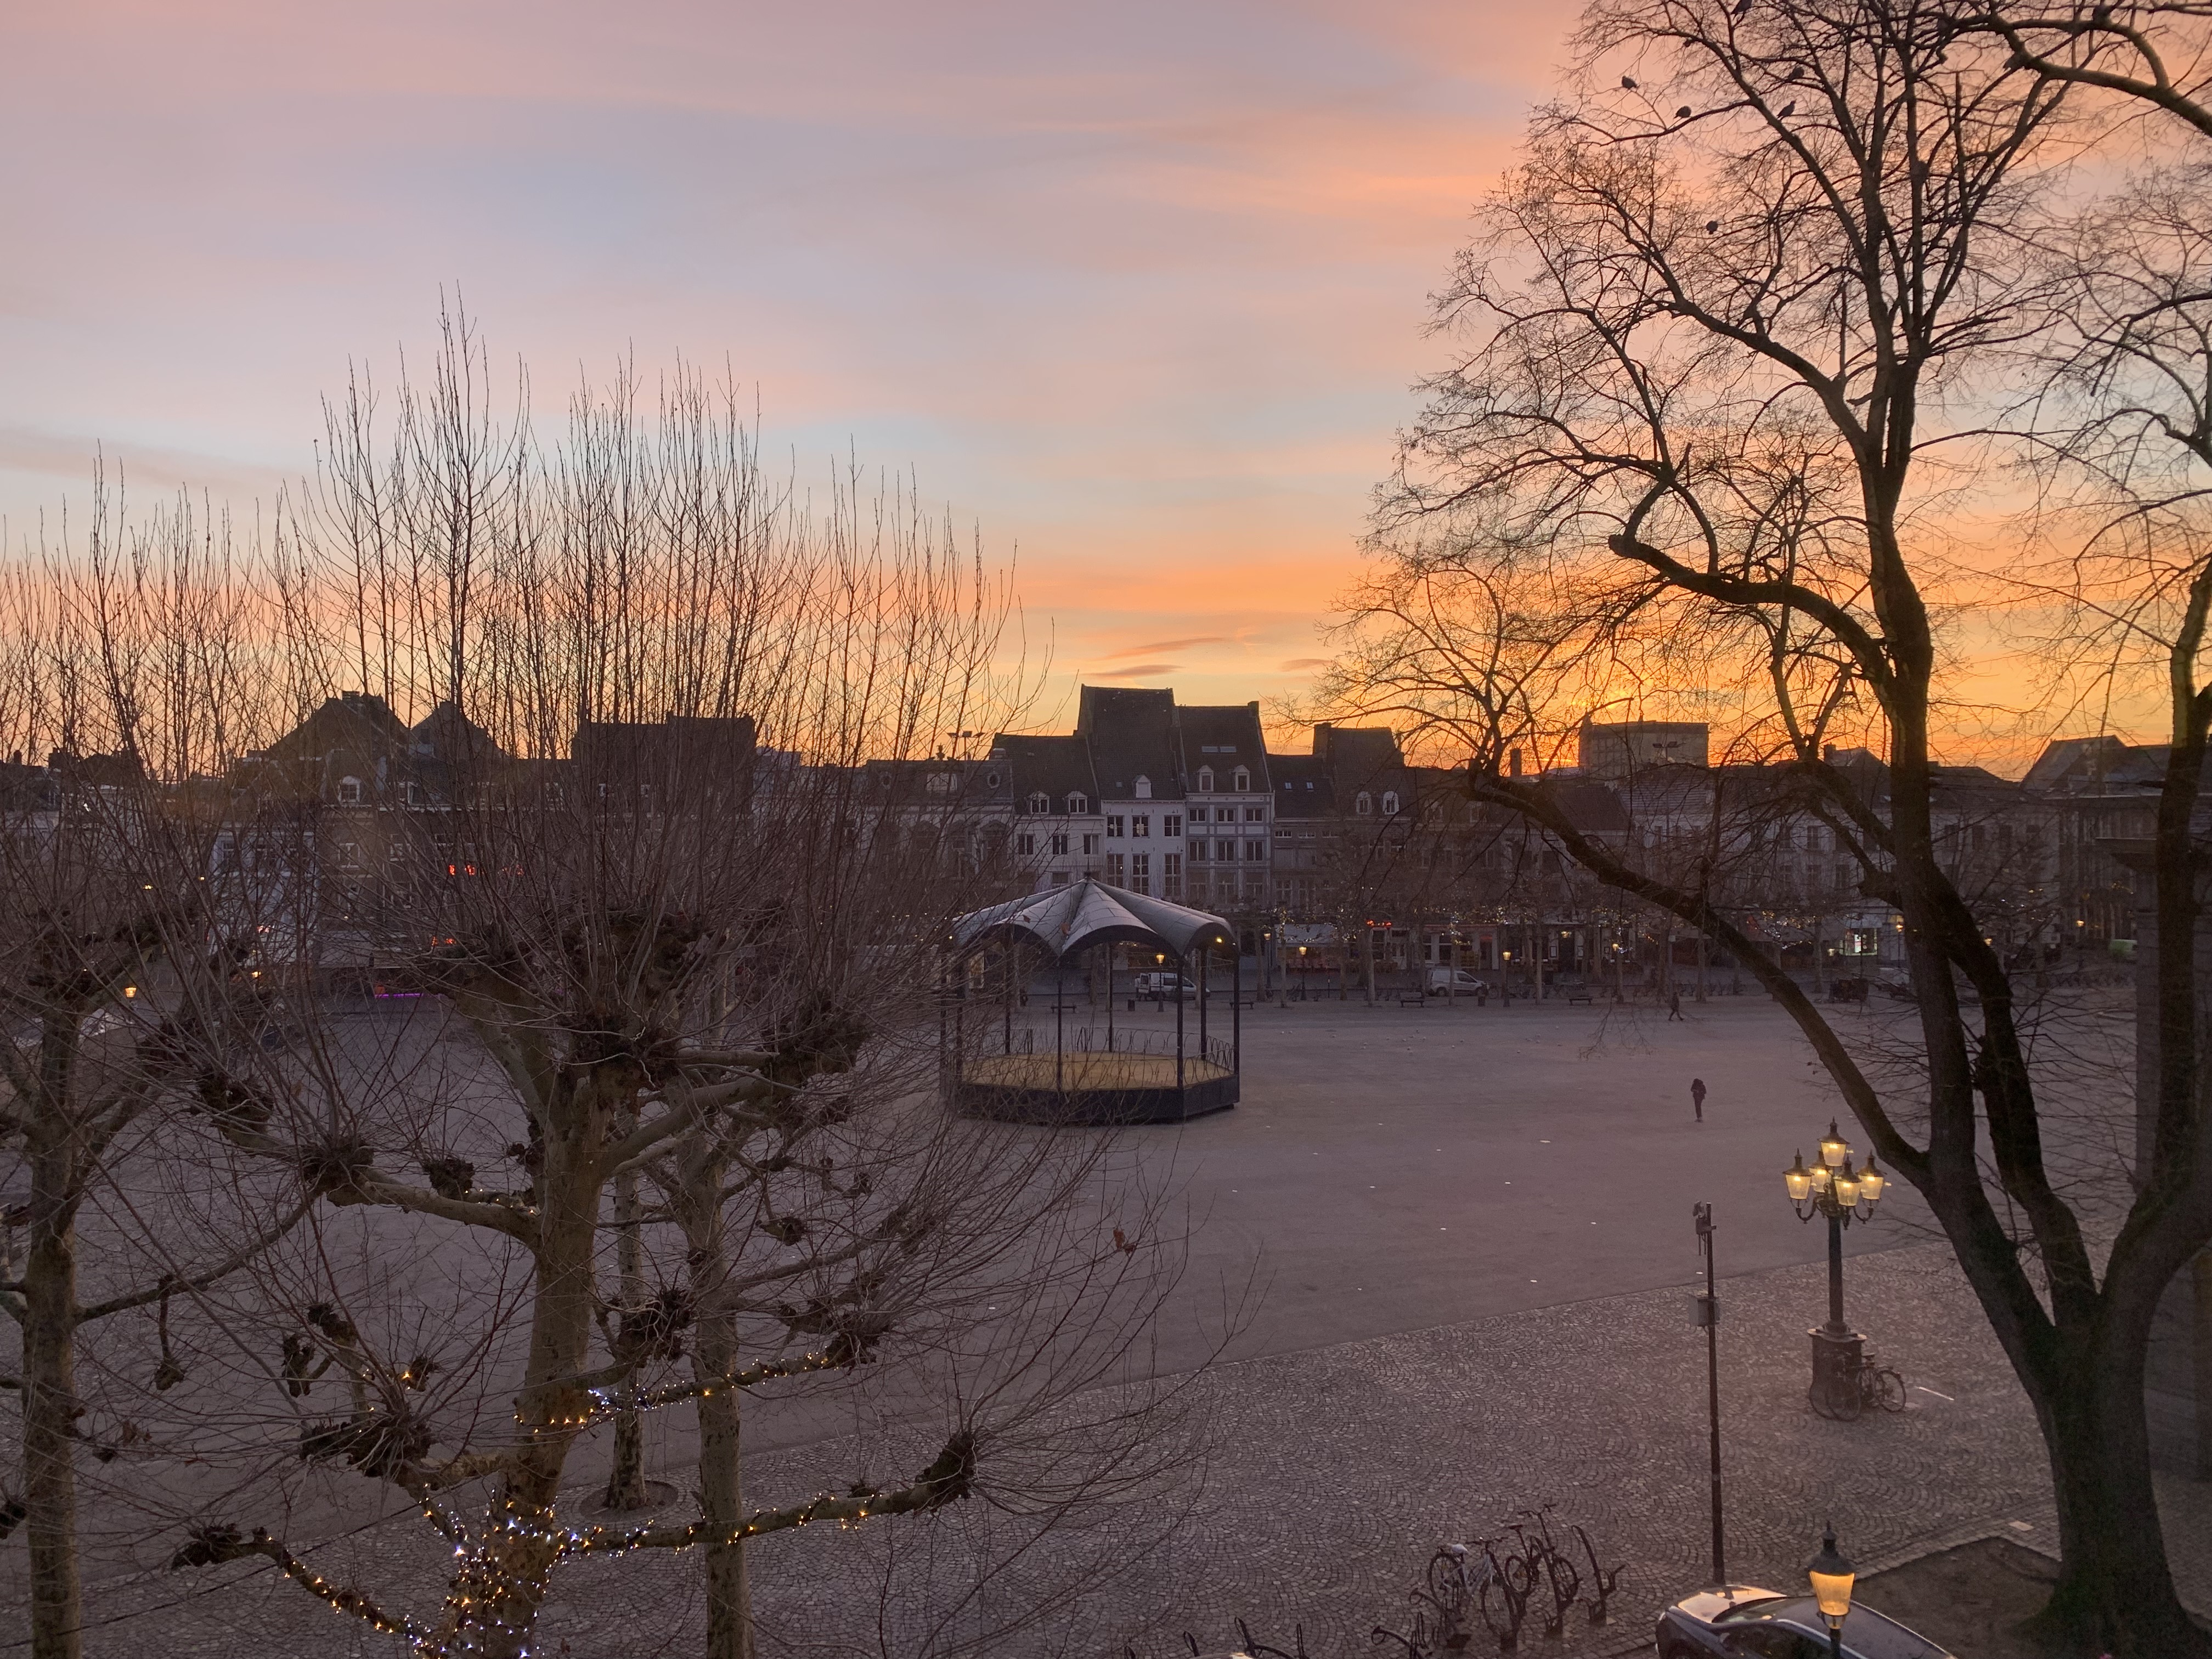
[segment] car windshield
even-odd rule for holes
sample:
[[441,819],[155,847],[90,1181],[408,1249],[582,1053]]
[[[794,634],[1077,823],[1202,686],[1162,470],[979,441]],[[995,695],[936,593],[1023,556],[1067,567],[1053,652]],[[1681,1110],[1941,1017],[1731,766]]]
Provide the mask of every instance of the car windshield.
[[1781,1596],[1766,1596],[1755,1598],[1737,1603],[1716,1614],[1711,1622],[1717,1624],[1754,1618],[1762,1619],[1771,1617],[1774,1610],[1790,1598]]

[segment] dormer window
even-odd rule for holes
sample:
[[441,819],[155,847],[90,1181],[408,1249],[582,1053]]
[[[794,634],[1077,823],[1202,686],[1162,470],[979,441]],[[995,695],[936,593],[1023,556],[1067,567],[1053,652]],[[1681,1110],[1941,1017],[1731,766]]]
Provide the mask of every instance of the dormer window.
[[1090,804],[1086,796],[1079,791],[1069,794],[1066,799],[1066,812],[1073,817],[1088,813]]
[[408,808],[420,808],[423,804],[423,794],[420,786],[410,781],[404,787],[404,800]]
[[1250,775],[1249,769],[1239,766],[1232,775],[1233,790],[1237,793],[1247,793],[1250,787]]
[[1382,797],[1382,811],[1386,816],[1396,816],[1400,810],[1400,797],[1396,791],[1385,791]]
[[1050,798],[1042,792],[1036,792],[1028,796],[1026,809],[1030,814],[1040,815],[1048,813],[1050,810]]
[[1140,775],[1134,780],[1133,798],[1139,799],[1149,799],[1152,798],[1152,788],[1151,781],[1148,776]]
[[361,803],[363,794],[363,781],[359,777],[349,775],[339,780],[337,789],[337,799],[342,804],[354,805]]
[[1214,787],[1214,774],[1210,767],[1201,767],[1197,775],[1197,789],[1200,793],[1212,793]]
[[1371,816],[1373,812],[1373,799],[1370,793],[1362,791],[1356,796],[1354,806],[1355,814],[1358,816]]

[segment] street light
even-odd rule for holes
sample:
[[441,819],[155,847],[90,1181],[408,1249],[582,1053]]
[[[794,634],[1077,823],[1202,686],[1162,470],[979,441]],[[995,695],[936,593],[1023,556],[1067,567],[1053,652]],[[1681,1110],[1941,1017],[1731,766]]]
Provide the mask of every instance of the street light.
[[1863,1363],[1863,1336],[1849,1328],[1844,1316],[1842,1232],[1853,1220],[1868,1221],[1887,1182],[1870,1154],[1863,1170],[1854,1167],[1852,1150],[1833,1121],[1819,1145],[1819,1159],[1808,1169],[1801,1152],[1783,1176],[1789,1195],[1802,1222],[1823,1216],[1828,1223],[1829,1316],[1826,1324],[1812,1331],[1813,1380],[1808,1395],[1816,1411],[1826,1416],[1856,1417],[1858,1373]]
[[1838,1553],[1832,1522],[1826,1529],[1820,1553],[1808,1565],[1807,1571],[1818,1607],[1830,1631],[1830,1652],[1832,1659],[1841,1659],[1841,1630],[1850,1610],[1856,1571],[1854,1565]]

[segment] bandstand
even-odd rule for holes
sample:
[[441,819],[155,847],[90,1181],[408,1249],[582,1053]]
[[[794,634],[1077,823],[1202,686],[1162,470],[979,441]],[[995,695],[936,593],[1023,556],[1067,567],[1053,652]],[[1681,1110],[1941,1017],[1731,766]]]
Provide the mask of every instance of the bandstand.
[[[948,996],[942,1030],[944,1089],[949,1104],[965,1114],[1023,1122],[1083,1124],[1173,1122],[1231,1108],[1240,1097],[1242,971],[1234,933],[1221,917],[1087,879],[969,914],[954,923],[951,963],[961,977],[994,946],[1001,952],[998,1008],[981,996]],[[1173,1032],[1116,1019],[1111,951],[1124,944],[1150,951],[1164,973],[1195,984],[1194,1006],[1188,1011],[1180,983],[1175,988]],[[1229,1031],[1225,1040],[1212,1034],[1212,960],[1218,949],[1229,953]],[[1097,951],[1108,952],[1104,1010],[1070,1000],[1070,978],[1084,988]],[[1053,989],[1049,1031],[1028,1011],[1018,1010],[1028,981],[1041,970],[1049,971]]]

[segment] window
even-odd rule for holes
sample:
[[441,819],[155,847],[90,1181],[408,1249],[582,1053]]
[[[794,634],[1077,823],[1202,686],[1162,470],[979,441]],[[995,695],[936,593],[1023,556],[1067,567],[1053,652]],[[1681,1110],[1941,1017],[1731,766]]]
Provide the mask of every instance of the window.
[[1131,836],[1135,838],[1145,838],[1150,836],[1150,815],[1133,815],[1131,818]]
[[1131,862],[1130,890],[1139,894],[1150,895],[1149,874],[1150,857],[1148,854],[1132,854]]
[[1244,857],[1247,862],[1264,861],[1267,854],[1267,844],[1264,840],[1253,839],[1243,842]]
[[957,792],[959,785],[959,774],[953,772],[939,771],[927,775],[924,786],[930,793],[951,793]]
[[1100,836],[1097,833],[1084,833],[1081,838],[1081,850],[1084,856],[1095,856],[1099,851]]
[[1201,837],[1189,842],[1189,856],[1193,863],[1203,863],[1207,861],[1208,842]]
[[1069,836],[1064,832],[1054,832],[1050,837],[1050,851],[1054,857],[1066,856],[1069,850]]
[[1032,793],[1027,799],[1026,809],[1030,814],[1041,815],[1049,812],[1051,804],[1048,795],[1042,792]]
[[214,848],[214,872],[217,874],[235,873],[242,867],[237,842],[232,837],[224,836],[217,839]]
[[356,870],[363,867],[362,848],[357,842],[342,842],[337,844],[338,862],[341,867],[350,870]]
[[1236,857],[1236,842],[1225,839],[1214,842],[1215,859],[1216,862],[1232,862]]
[[1177,814],[1164,815],[1164,820],[1163,835],[1169,837],[1178,837],[1183,833],[1182,816]]
[[1163,882],[1162,896],[1172,900],[1179,900],[1182,896],[1182,858],[1179,854],[1170,853],[1163,855]]
[[345,776],[339,781],[337,790],[337,799],[343,804],[359,804],[362,799],[363,788],[362,781],[357,776]]
[[1287,828],[1278,825],[1274,832],[1275,839],[1284,841],[1291,840],[1291,831]]
[[995,791],[1000,785],[1000,774],[995,769],[988,770],[984,775],[986,788]]
[[1135,799],[1146,800],[1152,798],[1152,784],[1148,776],[1140,775],[1134,780],[1133,794]]
[[1244,818],[1247,823],[1265,823],[1267,820],[1267,809],[1265,805],[1248,805],[1244,811]]
[[1400,797],[1396,791],[1385,791],[1382,797],[1382,811],[1384,816],[1396,816],[1400,810]]
[[1015,838],[1016,851],[1018,855],[1026,856],[1034,855],[1036,850],[1036,836],[1032,833],[1024,832],[1018,835]]
[[1240,793],[1249,792],[1250,786],[1250,774],[1249,769],[1240,766],[1232,773],[1232,787],[1234,791]]
[[1109,815],[1106,818],[1106,836],[1110,838],[1121,838],[1124,833],[1124,818],[1120,815]]
[[1070,793],[1066,799],[1066,812],[1072,816],[1086,814],[1090,805],[1086,794],[1078,792]]
[[423,793],[418,784],[410,781],[404,787],[404,802],[409,808],[420,808],[424,803]]
[[1124,855],[1117,852],[1107,854],[1105,860],[1106,879],[1109,884],[1119,885],[1125,883]]
[[405,849],[404,842],[396,840],[388,846],[388,862],[395,865],[404,862],[405,856]]
[[1360,816],[1371,816],[1373,811],[1373,800],[1370,793],[1362,791],[1356,796],[1354,806],[1355,814]]
[[1245,873],[1243,886],[1244,899],[1249,902],[1264,903],[1267,896],[1267,879],[1266,872],[1259,871],[1249,871]]
[[1190,806],[1188,812],[1189,821],[1194,823],[1202,823],[1207,822],[1208,808],[1201,805]]
[[1200,793],[1211,793],[1214,789],[1214,775],[1211,767],[1201,767],[1197,775],[1196,787]]

